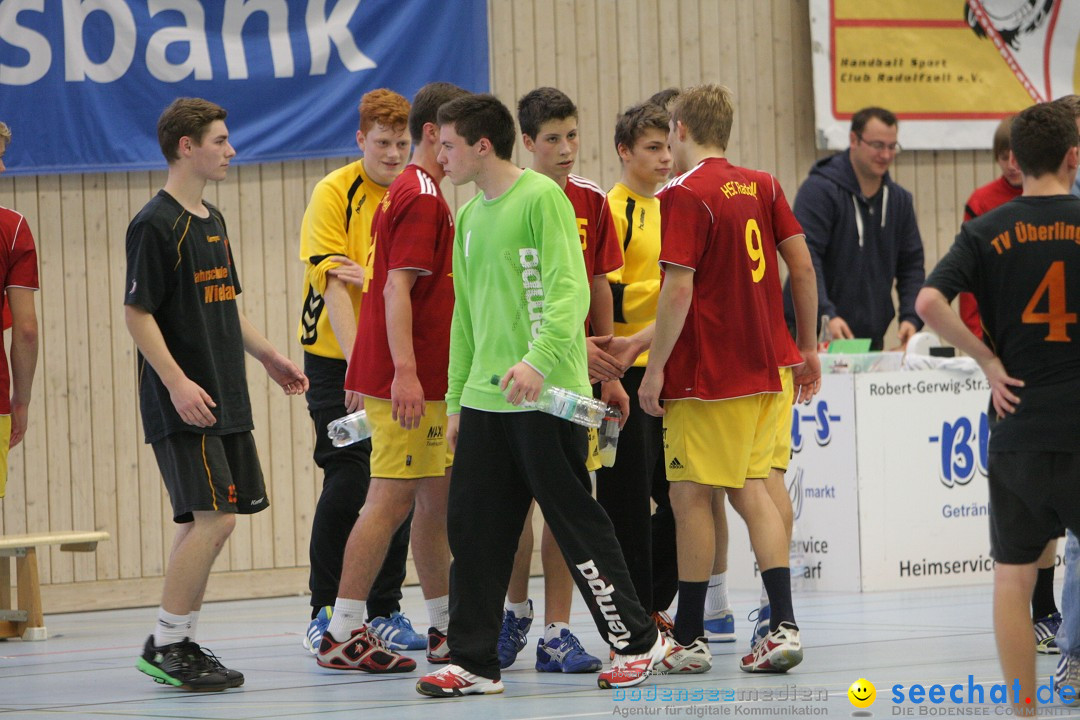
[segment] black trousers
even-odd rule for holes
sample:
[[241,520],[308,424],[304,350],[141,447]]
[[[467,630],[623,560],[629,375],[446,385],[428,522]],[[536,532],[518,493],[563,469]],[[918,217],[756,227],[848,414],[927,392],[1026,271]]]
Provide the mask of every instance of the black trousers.
[[[622,548],[636,593],[647,612],[664,611],[669,607],[678,589],[678,577],[674,518],[668,497],[668,484],[665,474],[662,419],[648,415],[641,410],[638,400],[638,392],[644,373],[644,367],[630,367],[621,381],[630,398],[630,414],[620,434],[616,461],[611,468],[603,467],[596,471],[597,499],[610,518],[617,538]],[[650,500],[657,502],[657,512],[653,514]]]
[[589,608],[600,634],[623,654],[646,653],[656,640],[655,626],[638,601],[609,518],[586,490],[588,485],[585,464],[588,437],[584,428],[539,412],[497,413],[463,408],[449,495],[448,536],[454,560],[451,568],[449,642],[451,660],[474,674],[493,679],[500,678],[497,645],[505,596],[518,541],[531,500],[535,498],[571,570],[571,574]]

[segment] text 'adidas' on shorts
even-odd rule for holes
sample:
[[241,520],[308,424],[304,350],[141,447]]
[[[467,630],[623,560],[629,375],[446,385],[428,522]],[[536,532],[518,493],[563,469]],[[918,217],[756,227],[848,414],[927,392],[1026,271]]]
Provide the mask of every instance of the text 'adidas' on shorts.
[[445,402],[429,401],[425,402],[425,412],[417,429],[405,430],[392,417],[392,404],[390,400],[365,396],[364,406],[372,431],[371,477],[390,479],[414,479],[443,476],[446,469],[453,465],[453,455],[448,448],[445,435],[447,419]]
[[254,440],[250,431],[224,435],[208,435],[192,432],[173,433],[151,444],[173,507],[174,521],[178,523],[193,522],[193,511],[216,511],[243,514],[252,514],[270,507]]

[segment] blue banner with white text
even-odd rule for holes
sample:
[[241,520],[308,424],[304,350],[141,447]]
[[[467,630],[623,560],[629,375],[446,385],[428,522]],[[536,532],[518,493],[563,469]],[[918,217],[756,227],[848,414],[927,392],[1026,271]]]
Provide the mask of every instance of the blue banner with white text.
[[357,106],[362,93],[385,86],[409,98],[426,82],[447,81],[476,92],[487,91],[489,80],[486,0],[0,0],[0,119],[11,127],[14,138],[3,160],[10,174],[75,173],[161,169],[166,166],[155,135],[159,113],[177,96],[200,96],[226,107],[231,140],[238,153],[234,162],[245,163],[356,155]]

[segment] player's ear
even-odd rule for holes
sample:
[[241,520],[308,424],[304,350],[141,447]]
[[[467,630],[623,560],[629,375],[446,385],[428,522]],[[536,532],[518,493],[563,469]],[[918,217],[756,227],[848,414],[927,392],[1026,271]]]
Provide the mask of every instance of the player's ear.
[[522,139],[525,149],[530,152],[535,152],[535,142],[527,133],[522,133]]

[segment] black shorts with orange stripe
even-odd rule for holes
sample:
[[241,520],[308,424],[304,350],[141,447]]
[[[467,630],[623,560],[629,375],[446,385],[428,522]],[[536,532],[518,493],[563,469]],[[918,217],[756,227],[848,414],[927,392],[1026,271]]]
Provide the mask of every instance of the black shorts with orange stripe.
[[179,523],[193,522],[193,511],[213,511],[246,514],[258,513],[270,506],[254,440],[251,431],[219,436],[190,432],[177,432],[151,444],[172,503],[174,522]]

